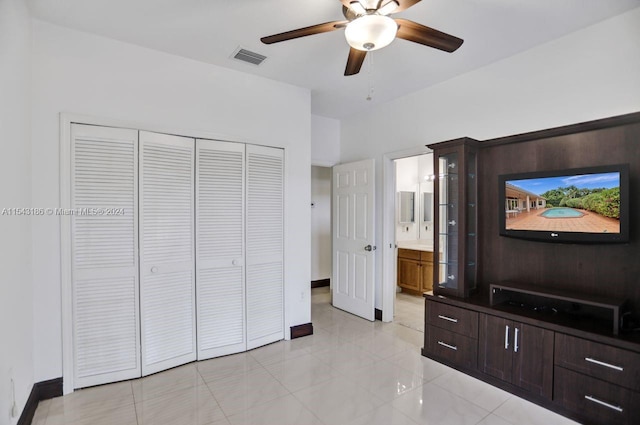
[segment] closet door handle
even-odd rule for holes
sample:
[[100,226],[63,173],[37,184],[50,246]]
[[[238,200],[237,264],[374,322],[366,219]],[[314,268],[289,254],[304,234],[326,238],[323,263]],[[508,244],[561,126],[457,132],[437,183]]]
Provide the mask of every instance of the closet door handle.
[[516,327],[515,329],[514,342],[514,352],[517,353],[519,348],[518,343],[519,328]]
[[153,266],[155,267],[151,267],[150,271],[152,272],[150,273],[156,273],[158,271],[157,267]]
[[506,325],[505,328],[505,341],[504,346],[506,351],[507,350],[509,346],[509,329],[510,329],[508,325]]

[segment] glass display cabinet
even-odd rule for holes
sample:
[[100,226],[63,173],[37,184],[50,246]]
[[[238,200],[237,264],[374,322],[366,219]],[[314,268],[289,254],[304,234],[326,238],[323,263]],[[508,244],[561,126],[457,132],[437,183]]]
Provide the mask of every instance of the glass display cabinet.
[[463,138],[428,146],[434,151],[435,189],[435,206],[434,223],[437,235],[434,239],[434,294],[466,297],[477,288],[477,141],[469,138]]

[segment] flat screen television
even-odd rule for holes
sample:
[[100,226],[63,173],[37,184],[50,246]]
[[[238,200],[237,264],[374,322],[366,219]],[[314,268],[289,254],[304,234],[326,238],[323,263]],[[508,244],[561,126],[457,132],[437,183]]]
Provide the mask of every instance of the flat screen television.
[[513,174],[499,176],[499,216],[500,234],[504,236],[542,241],[566,243],[620,243],[629,241],[629,164]]

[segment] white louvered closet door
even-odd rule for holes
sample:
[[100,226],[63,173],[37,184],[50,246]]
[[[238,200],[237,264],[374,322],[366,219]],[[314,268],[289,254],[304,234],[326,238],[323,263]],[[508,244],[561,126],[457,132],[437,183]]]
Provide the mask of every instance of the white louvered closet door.
[[258,347],[284,338],[283,296],[284,268],[284,228],[283,224],[284,186],[284,151],[281,149],[247,145],[246,150],[247,160],[246,235],[247,349]]
[[246,351],[245,324],[244,243],[244,182],[245,144],[205,140],[196,140],[196,266],[198,353],[199,360]]
[[74,388],[79,388],[139,377],[141,372],[138,303],[137,218],[138,212],[137,173],[138,131],[73,124],[71,128],[71,212],[71,251]]
[[140,277],[142,364],[143,376],[196,360],[194,234],[194,139],[140,131]]

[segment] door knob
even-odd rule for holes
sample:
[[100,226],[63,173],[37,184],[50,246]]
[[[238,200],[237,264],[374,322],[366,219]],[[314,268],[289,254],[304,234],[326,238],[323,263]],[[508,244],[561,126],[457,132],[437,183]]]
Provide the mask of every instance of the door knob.
[[234,259],[233,261],[232,259],[232,265],[234,265],[234,266],[238,265],[238,260]]
[[149,270],[153,273],[156,273],[158,269],[156,268],[158,267],[153,266],[155,267],[151,267],[151,270]]
[[364,250],[367,251],[371,251],[376,250],[376,247],[371,245],[368,245],[364,247]]

